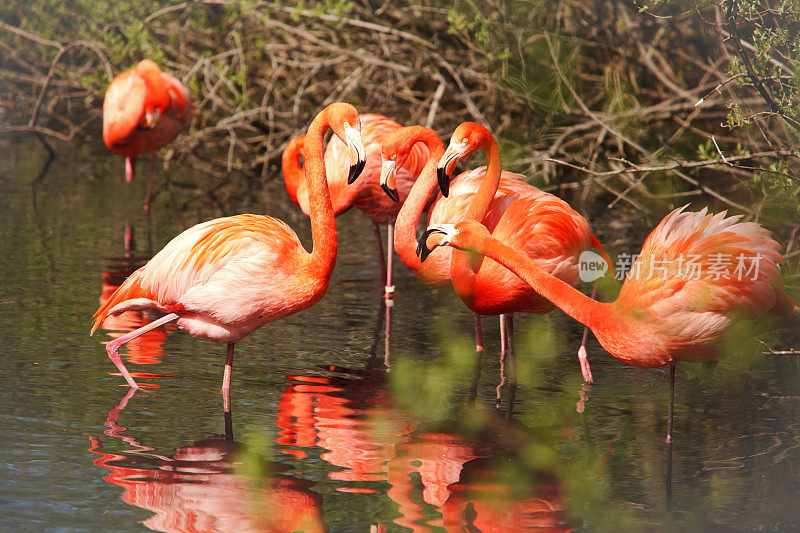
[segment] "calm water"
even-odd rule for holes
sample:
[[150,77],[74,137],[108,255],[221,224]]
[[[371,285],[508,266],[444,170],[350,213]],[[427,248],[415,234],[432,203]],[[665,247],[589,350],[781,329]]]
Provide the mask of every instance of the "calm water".
[[[383,370],[384,341],[372,228],[356,211],[339,218],[340,256],[327,296],[313,308],[263,328],[238,345],[232,383],[232,417],[226,421],[219,392],[225,348],[172,329],[154,331],[129,344],[124,356],[139,382],[150,385],[131,397],[107,356],[102,343],[149,320],[139,313],[127,313],[89,338],[90,316],[119,280],[172,237],[193,223],[238,210],[216,209],[200,195],[178,188],[156,198],[149,223],[141,207],[147,173],[153,174],[157,189],[166,174],[153,161],[141,161],[134,185],[124,184],[122,160],[80,145],[64,151],[41,176],[46,154],[35,141],[0,138],[0,332],[4,354],[0,360],[0,531],[42,531],[454,531],[628,531],[795,531],[800,529],[800,381],[796,356],[733,355],[707,377],[692,364],[679,368],[672,480],[668,480],[665,447],[667,372],[634,370],[617,364],[592,341],[589,351],[596,384],[583,388],[575,353],[582,330],[558,311],[545,317],[519,316],[517,321],[520,385],[511,421],[493,407],[499,369],[496,317],[484,319],[488,350],[480,365],[475,407],[467,401],[474,379],[470,315],[452,293],[425,289],[397,264],[397,297],[392,313],[391,372]],[[308,225],[276,179],[253,205],[288,221],[308,243]],[[797,334],[786,331],[763,337],[778,347],[797,346]],[[637,250],[612,247],[622,229],[597,227],[597,232],[617,253]],[[122,242],[127,219],[136,237],[134,250],[126,254]],[[672,512],[667,512],[666,483],[672,484]],[[629,230],[632,243],[642,243],[643,231]],[[170,174],[176,182],[189,170],[173,167]]]

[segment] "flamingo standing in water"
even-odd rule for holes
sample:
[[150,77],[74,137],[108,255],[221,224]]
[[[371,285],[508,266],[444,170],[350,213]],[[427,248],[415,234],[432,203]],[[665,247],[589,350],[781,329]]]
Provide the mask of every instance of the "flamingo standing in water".
[[546,270],[521,251],[490,234],[487,228],[473,220],[466,220],[454,225],[431,226],[420,238],[419,249],[423,256],[437,246],[448,246],[487,257],[513,272],[539,293],[559,307],[567,314],[592,330],[600,343],[611,355],[626,364],[641,368],[670,367],[669,387],[670,391],[667,442],[671,444],[674,394],[675,364],[680,361],[716,361],[725,351],[727,336],[742,317],[757,318],[764,315],[787,316],[798,313],[797,304],[783,291],[778,266],[783,260],[779,245],[764,228],[755,223],[739,223],[739,216],[726,217],[726,213],[708,214],[705,208],[698,212],[684,212],[685,206],[668,214],[647,238],[622,287],[616,302],[603,303],[592,300]]
[[[445,151],[444,143],[432,129],[421,126],[410,126],[395,131],[383,140],[381,154],[383,161],[380,180],[381,186],[390,198],[399,198],[397,169],[405,164],[407,159],[420,144],[426,145],[429,158],[397,215],[394,243],[398,256],[406,267],[411,271],[425,284],[437,287],[450,285],[450,265],[451,253],[444,249],[424,263],[420,261],[415,252],[417,244],[416,228],[429,199],[437,184],[436,166]],[[463,219],[464,215],[484,177],[485,167],[461,173],[456,179],[452,193],[447,197],[437,196],[429,211],[428,224],[455,222]],[[502,171],[496,197],[504,197],[527,188],[520,175]],[[483,340],[480,314],[475,313],[476,350],[479,354],[483,351]],[[506,341],[501,329],[501,343]]]
[[354,181],[363,167],[365,150],[360,137],[359,118],[354,106],[336,102],[320,112],[309,127],[305,145],[307,186],[309,191],[313,248],[311,253],[306,251],[295,233],[283,221],[264,215],[245,214],[211,220],[188,229],[172,240],[144,266],[131,275],[94,315],[93,333],[108,316],[134,309],[154,309],[166,313],[162,318],[109,342],[106,352],[133,389],[138,386],[117,354],[120,346],[152,329],[172,321],[192,335],[228,343],[222,391],[226,409],[229,404],[230,377],[235,343],[266,323],[308,308],[324,296],[335,264],[338,246],[333,210],[328,192],[323,154],[323,136],[329,128],[347,145],[350,155],[350,181]]
[[[497,144],[487,129],[479,124],[467,122],[457,127],[452,136],[450,145],[439,161],[437,167],[439,185],[444,195],[448,197],[450,190],[449,176],[458,162],[480,148],[487,154],[488,164],[456,179],[453,184],[453,196],[459,197],[458,220],[469,219],[481,221],[497,238],[518,248],[553,275],[572,285],[578,283],[578,258],[583,251],[596,248],[605,255],[601,245],[591,233],[587,222],[565,202],[524,182],[522,176],[502,172]],[[450,278],[454,288],[470,309],[478,315],[506,315],[504,331],[509,349],[513,352],[513,312],[546,313],[554,306],[516,276],[494,261],[480,261],[465,253],[453,253],[450,268]],[[592,380],[585,349],[580,349],[579,355],[583,376],[588,381]],[[431,220],[437,212],[438,203],[431,211]]]
[[[173,140],[182,129],[188,126],[194,116],[194,108],[188,89],[174,77],[164,72],[152,60],[146,59],[138,63],[135,67],[116,76],[107,89],[103,105],[103,139],[110,151],[125,158],[126,181],[131,182],[134,174],[135,160],[138,155],[158,149]],[[145,209],[149,209],[150,191],[150,181],[148,181]]]
[[[361,114],[362,137],[366,151],[366,164],[362,176],[354,186],[347,187],[348,155],[347,147],[336,139],[330,141],[325,151],[325,159],[328,183],[335,217],[354,206],[371,220],[376,238],[385,298],[391,298],[394,290],[392,282],[392,244],[394,240],[395,220],[425,162],[425,152],[422,146],[415,147],[397,170],[396,196],[388,199],[379,186],[379,178],[381,166],[380,151],[381,142],[389,135],[403,127],[398,123],[380,114]],[[297,203],[306,215],[310,214],[308,191],[302,178],[303,168],[300,164],[300,157],[304,155],[304,136],[291,139],[282,155],[282,167],[286,188],[293,202]],[[388,249],[385,261],[379,227],[380,224],[386,224],[388,236],[387,244]]]

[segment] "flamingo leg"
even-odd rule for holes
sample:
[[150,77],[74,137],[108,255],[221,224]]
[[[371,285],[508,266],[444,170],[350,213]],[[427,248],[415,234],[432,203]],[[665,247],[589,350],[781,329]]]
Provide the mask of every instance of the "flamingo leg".
[[501,391],[506,382],[505,370],[505,366],[507,351],[506,324],[506,315],[503,314],[499,315],[500,329],[500,382],[496,388],[496,409],[500,409],[501,403]]
[[481,322],[481,315],[474,313],[474,321],[476,344],[476,355],[474,375],[472,385],[470,389],[468,401],[470,405],[474,405],[477,397],[478,384],[480,376],[482,358],[484,351],[484,345]]
[[674,407],[674,393],[675,371],[675,363],[670,366],[670,377],[669,381],[670,395],[668,411],[668,425],[666,441],[666,459],[667,463],[666,468],[666,509],[671,512],[672,504],[671,500],[672,494],[672,431]]
[[223,400],[224,412],[230,412],[230,382],[232,371],[234,348],[235,343],[229,342],[226,349],[226,360],[224,370],[223,382],[221,390]]
[[385,304],[385,339],[384,348],[385,346],[384,363],[388,372],[391,368],[390,362],[391,344],[391,325],[393,301],[390,297],[384,300]]
[[108,354],[111,360],[123,375],[130,387],[135,389],[139,387],[125,366],[120,357],[118,352],[120,347],[130,341],[160,326],[179,318],[179,315],[175,313],[170,313],[144,326],[112,340],[107,343],[106,348]]
[[674,396],[675,374],[675,362],[670,367],[669,388],[670,394],[669,394],[668,417],[668,424],[666,440],[667,444],[671,449],[674,406]]
[[[593,379],[590,368],[586,349],[586,345],[588,337],[589,327],[584,327],[584,329],[581,344],[578,351],[578,357],[584,381],[587,383],[592,383]],[[595,299],[597,288],[596,281],[592,288],[591,298]]]
[[373,221],[373,230],[375,235],[379,261],[379,268],[381,272],[382,279],[382,284],[386,287],[386,263],[384,257],[384,253],[382,241],[380,231],[379,225]]
[[386,268],[386,272],[384,278],[384,298],[388,300],[393,298],[395,288],[393,284],[392,276],[394,248],[394,222],[387,223],[387,245]]
[[514,342],[513,313],[509,313],[506,322],[506,330],[508,349],[508,358],[509,392],[508,409],[505,416],[507,420],[511,418],[513,411],[513,405],[517,389],[517,373],[516,354]]

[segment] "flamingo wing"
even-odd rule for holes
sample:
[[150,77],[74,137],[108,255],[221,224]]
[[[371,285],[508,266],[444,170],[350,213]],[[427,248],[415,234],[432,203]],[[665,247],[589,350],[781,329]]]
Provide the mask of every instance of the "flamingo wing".
[[769,311],[785,315],[793,310],[793,302],[783,293],[778,264],[783,261],[778,244],[767,230],[755,223],[741,223],[738,216],[726,217],[726,212],[710,215],[705,208],[698,212],[684,212],[685,206],[671,212],[650,234],[629,272],[618,299],[620,306],[629,310],[636,310],[649,320],[657,322],[661,330],[676,339],[689,339],[695,344],[716,341],[738,312],[751,315]]

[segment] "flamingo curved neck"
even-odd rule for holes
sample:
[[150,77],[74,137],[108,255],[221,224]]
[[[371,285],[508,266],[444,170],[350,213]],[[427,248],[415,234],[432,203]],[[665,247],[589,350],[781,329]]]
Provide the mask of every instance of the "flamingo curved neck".
[[417,241],[416,230],[426,204],[432,192],[437,186],[436,169],[438,162],[445,150],[443,143],[433,131],[427,128],[421,128],[412,132],[408,137],[417,142],[422,142],[428,147],[429,156],[421,172],[399,212],[395,224],[395,238],[394,245],[399,257],[406,267],[424,281],[438,281],[438,277],[432,274],[434,268],[433,261],[426,263],[421,263],[416,253]]
[[308,129],[304,145],[305,178],[309,196],[310,216],[313,244],[309,265],[312,272],[320,276],[329,277],[335,265],[338,248],[338,242],[332,205],[327,183],[324,159],[324,135],[330,127],[330,113],[326,110],[314,119]]
[[594,331],[597,329],[602,332],[614,320],[616,308],[613,303],[602,303],[588,297],[570,285],[547,272],[522,253],[512,248],[491,236],[472,238],[469,249],[492,259],[513,272],[531,286],[536,292],[550,301],[571,317]]
[[[465,216],[466,219],[482,222],[488,212],[489,208],[498,188],[502,171],[498,147],[494,139],[490,137],[480,147],[484,152],[488,160],[488,164],[481,181],[480,187],[474,195]],[[451,279],[455,290],[469,306],[474,297],[476,275],[483,261],[483,256],[472,254],[468,252],[454,249],[451,261]]]

